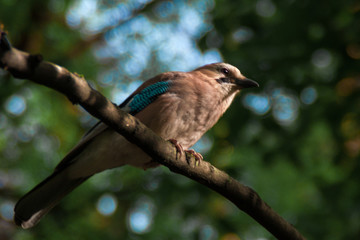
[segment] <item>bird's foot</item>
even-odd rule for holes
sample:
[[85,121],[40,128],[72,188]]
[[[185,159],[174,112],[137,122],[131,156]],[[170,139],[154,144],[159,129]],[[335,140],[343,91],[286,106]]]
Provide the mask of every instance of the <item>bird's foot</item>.
[[195,159],[195,163],[196,165],[200,165],[201,161],[203,161],[203,156],[199,153],[192,149],[188,149],[190,150],[186,150],[184,151],[193,155]]
[[176,153],[176,157],[179,153],[179,157],[177,158],[181,158],[181,157],[184,151],[182,145],[175,139],[169,139],[168,141],[174,145],[177,151]]
[[[177,154],[179,154],[179,157],[177,158],[181,158],[182,155],[185,151],[185,153],[189,153],[194,156],[196,165],[200,165],[201,161],[203,160],[203,156],[199,153],[192,149],[186,150],[184,150],[182,146],[177,140],[173,139],[169,139],[168,141],[174,145],[177,151]],[[187,162],[190,163],[188,158],[186,157]]]

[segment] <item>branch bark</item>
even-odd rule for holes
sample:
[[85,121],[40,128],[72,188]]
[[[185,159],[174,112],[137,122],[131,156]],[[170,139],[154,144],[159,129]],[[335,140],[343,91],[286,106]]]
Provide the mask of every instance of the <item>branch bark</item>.
[[296,240],[305,239],[296,229],[268,206],[254,190],[244,185],[232,178],[227,174],[211,165],[209,162],[203,161],[199,166],[193,157],[188,154],[178,158],[176,149],[172,144],[156,135],[153,131],[149,129],[136,118],[122,111],[110,101],[97,91],[91,88],[84,78],[76,74],[70,72],[64,68],[49,62],[44,61],[40,55],[32,55],[28,53],[17,50],[11,46],[6,36],[6,33],[1,30],[0,41],[0,67],[7,71],[15,77],[21,79],[27,79],[42,85],[49,87],[66,95],[73,104],[79,104],[92,115],[102,121],[122,135],[129,141],[138,146],[155,160],[161,164],[169,168],[173,172],[181,174],[194,180],[210,188],[219,193],[235,204],[238,208],[249,215],[264,227],[278,239],[291,239]]

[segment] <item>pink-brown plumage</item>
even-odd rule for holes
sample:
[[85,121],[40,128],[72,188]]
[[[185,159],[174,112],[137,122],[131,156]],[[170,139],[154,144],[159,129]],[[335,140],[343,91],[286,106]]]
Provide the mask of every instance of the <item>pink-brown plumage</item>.
[[[230,105],[236,94],[243,88],[259,86],[255,82],[244,77],[237,68],[225,63],[217,63],[203,66],[190,72],[170,72],[161,74],[143,83],[125,102],[130,103],[132,99],[153,84],[160,82],[169,82],[169,88],[151,100],[150,104],[134,115],[163,139],[176,139],[178,143],[182,145],[184,149],[188,149],[200,139],[202,135],[216,123]],[[151,158],[136,146],[128,142],[125,138],[101,123],[85,135],[81,141],[68,154],[56,168],[55,172],[18,201],[15,208],[15,222],[25,228],[31,228],[66,195],[93,174],[109,169],[127,164],[144,169],[158,165],[151,163]],[[127,109],[131,105],[125,104]]]

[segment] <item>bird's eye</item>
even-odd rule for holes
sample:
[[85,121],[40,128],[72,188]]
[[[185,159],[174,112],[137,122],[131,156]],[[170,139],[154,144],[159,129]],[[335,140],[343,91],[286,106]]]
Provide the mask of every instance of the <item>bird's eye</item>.
[[226,68],[222,68],[221,71],[223,73],[226,75],[229,75],[229,70]]

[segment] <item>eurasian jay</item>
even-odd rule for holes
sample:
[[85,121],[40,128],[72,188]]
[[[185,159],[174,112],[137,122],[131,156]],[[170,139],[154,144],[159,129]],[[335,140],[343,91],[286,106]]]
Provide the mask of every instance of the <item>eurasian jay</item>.
[[[156,133],[163,138],[176,140],[184,149],[188,149],[200,139],[202,135],[214,125],[230,105],[237,93],[244,88],[259,87],[258,83],[243,76],[237,68],[229,64],[223,63],[215,63],[200,67],[190,72],[166,72],[146,81],[119,106],[123,110],[135,116]],[[104,170],[122,166],[126,164],[145,169],[159,165],[138,147],[130,143],[122,136],[103,123],[96,124],[65,157],[57,166],[52,174],[19,200],[16,205],[14,219],[16,223],[24,228],[31,228],[64,197],[88,178],[95,174]]]

